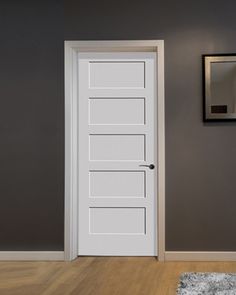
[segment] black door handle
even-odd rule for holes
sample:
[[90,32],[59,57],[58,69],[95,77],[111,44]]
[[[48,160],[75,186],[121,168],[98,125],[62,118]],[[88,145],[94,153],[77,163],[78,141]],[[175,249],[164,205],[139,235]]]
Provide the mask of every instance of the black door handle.
[[149,164],[151,165],[138,165],[141,167],[147,167],[152,170],[156,167],[155,166],[154,164]]

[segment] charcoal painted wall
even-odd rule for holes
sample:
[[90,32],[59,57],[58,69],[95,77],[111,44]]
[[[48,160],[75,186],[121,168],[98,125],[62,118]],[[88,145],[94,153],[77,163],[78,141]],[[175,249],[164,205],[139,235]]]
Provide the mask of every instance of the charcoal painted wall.
[[236,52],[236,20],[235,16],[236,4],[235,0],[229,0],[225,3],[217,0],[200,0],[196,1],[182,0],[177,1],[169,0],[126,0],[114,1],[108,0],[102,1],[70,0],[65,2],[65,39],[165,39],[165,48],[166,124],[166,250],[236,250],[236,237],[235,233],[236,221],[235,209],[236,205],[236,123],[203,124],[202,119],[202,86],[201,55],[208,53],[221,53]]
[[64,158],[64,127],[63,60],[64,56],[63,49],[63,1],[14,1],[0,0],[0,7],[0,142],[0,250],[63,250],[63,222]]
[[235,0],[228,0],[227,5],[221,1],[153,0],[122,0],[118,1],[104,0],[97,1],[69,0],[65,1],[25,1],[1,1],[0,52],[0,95],[1,99],[0,118],[1,143],[0,148],[0,196],[1,200],[0,213],[0,250],[63,250],[63,160],[64,147],[63,84],[63,40],[116,39],[165,39],[166,129],[166,239],[167,250],[236,250],[235,224],[236,188],[235,174],[236,166],[236,123],[202,123],[202,88],[201,55],[208,53],[229,53],[236,52],[236,39]]

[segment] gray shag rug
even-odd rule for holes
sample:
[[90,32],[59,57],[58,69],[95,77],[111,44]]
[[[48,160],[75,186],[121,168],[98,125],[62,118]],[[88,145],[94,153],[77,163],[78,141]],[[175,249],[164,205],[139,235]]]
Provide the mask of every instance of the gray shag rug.
[[236,295],[236,274],[230,273],[195,273],[183,273],[180,277],[180,282],[177,291],[177,295]]

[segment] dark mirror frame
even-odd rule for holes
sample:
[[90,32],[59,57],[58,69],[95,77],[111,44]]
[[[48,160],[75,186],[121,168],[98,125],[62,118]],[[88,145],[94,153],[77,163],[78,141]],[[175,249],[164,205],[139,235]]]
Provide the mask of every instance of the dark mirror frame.
[[[236,121],[236,112],[227,114],[227,105],[212,105],[211,92],[211,63],[215,63],[220,62],[220,63],[227,62],[236,62],[236,53],[232,54],[222,54],[202,55],[203,75],[203,119],[205,122],[214,121]],[[210,111],[214,109],[214,112]]]

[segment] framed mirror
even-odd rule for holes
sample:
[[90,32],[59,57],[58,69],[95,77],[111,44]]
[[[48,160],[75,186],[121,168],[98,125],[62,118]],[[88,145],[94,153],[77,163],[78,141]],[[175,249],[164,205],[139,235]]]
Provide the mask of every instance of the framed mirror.
[[204,87],[204,111],[204,121],[234,120],[236,120],[236,54],[223,54],[219,55],[203,55],[203,75],[204,79],[203,83]]

